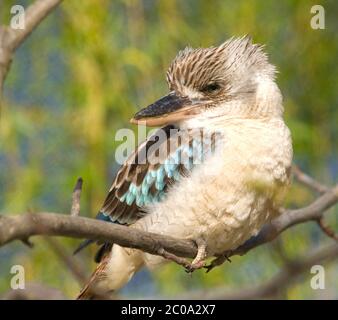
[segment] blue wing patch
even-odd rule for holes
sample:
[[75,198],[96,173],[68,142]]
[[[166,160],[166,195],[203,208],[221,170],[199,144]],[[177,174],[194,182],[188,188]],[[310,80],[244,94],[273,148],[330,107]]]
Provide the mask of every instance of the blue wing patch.
[[[138,147],[138,148],[128,159],[118,172],[104,203],[96,218],[100,220],[130,225],[144,215],[142,208],[147,205],[163,201],[168,193],[168,187],[180,181],[181,177],[189,175],[195,166],[205,160],[207,152],[213,153],[215,149],[216,136],[214,133],[209,143],[200,136],[180,131],[188,139],[171,150],[170,149],[158,163],[151,163],[146,157],[146,163],[139,161],[145,154],[149,156],[148,150],[159,140],[150,138]],[[152,151],[150,158],[155,155],[157,151],[164,151],[160,148],[168,147],[173,137],[169,132],[174,126],[168,126],[162,129],[166,134],[165,139],[159,144],[158,148]],[[77,252],[93,241],[87,239],[79,248]]]
[[[211,151],[215,149],[215,134],[211,134],[211,139],[204,139],[202,130],[188,131],[179,131],[175,135],[171,135],[170,131],[173,127],[169,126],[161,129],[167,134],[164,139],[152,139],[156,133],[138,148],[128,159],[119,171],[101,210],[105,215],[109,215],[112,222],[118,222],[122,224],[130,224],[143,216],[142,207],[162,201],[167,195],[169,186],[179,182],[182,176],[189,175],[196,165],[202,163],[205,159],[207,152]],[[142,163],[143,158],[146,154],[146,162]],[[155,149],[154,142],[158,143]]]
[[[186,171],[190,171],[194,168],[193,156],[194,152],[196,154],[195,161],[197,158],[197,162],[201,162],[203,159],[203,151],[202,144],[195,141],[194,140],[192,146],[187,146],[185,145],[180,147],[155,170],[149,170],[144,177],[142,182],[138,187],[134,182],[130,183],[129,188],[122,196],[118,197],[119,201],[125,203],[130,206],[135,202],[137,206],[141,207],[144,206],[161,201],[165,198],[167,193],[166,190],[168,178],[171,179],[171,183],[179,181],[182,176],[181,172],[183,167]],[[188,154],[186,163],[181,163],[181,155],[184,153]],[[156,187],[151,189],[152,186]]]

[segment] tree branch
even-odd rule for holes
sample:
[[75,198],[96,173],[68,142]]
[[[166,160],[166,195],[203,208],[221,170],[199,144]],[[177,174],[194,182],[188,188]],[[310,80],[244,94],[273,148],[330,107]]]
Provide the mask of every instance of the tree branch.
[[187,293],[174,299],[211,299],[240,300],[257,299],[272,298],[285,289],[297,278],[302,274],[310,271],[310,268],[314,265],[330,262],[338,258],[338,244],[333,244],[316,250],[304,257],[294,260],[288,261],[278,274],[264,284],[239,289],[237,292],[229,292],[229,290],[225,288],[221,288],[209,290],[204,290]]
[[0,246],[17,239],[22,240],[34,235],[42,235],[63,236],[77,238],[87,238],[102,241],[106,241],[118,244],[125,247],[129,247],[143,250],[150,253],[155,254],[162,248],[179,256],[195,257],[197,249],[192,241],[181,240],[166,236],[159,235],[138,230],[132,227],[109,223],[93,219],[81,217],[75,217],[68,215],[43,212],[45,213],[34,213],[12,216],[0,216]]
[[297,165],[293,165],[292,168],[292,172],[294,176],[300,183],[317,192],[321,194],[329,190],[329,188],[321,183],[317,181],[310,176],[303,172]]
[[83,179],[79,177],[73,191],[72,197],[71,216],[78,216],[80,212],[80,200],[82,189]]
[[335,233],[333,229],[332,229],[327,225],[325,224],[324,219],[325,218],[319,218],[317,221],[317,223],[321,230],[329,237],[336,241],[338,241],[338,234]]
[[[0,246],[4,245],[15,240],[24,240],[35,235],[40,235],[63,236],[77,238],[84,238],[115,243],[125,247],[135,248],[152,254],[164,256],[163,252],[168,252],[177,256],[193,258],[197,253],[197,248],[193,241],[178,239],[172,237],[146,232],[130,227],[119,225],[82,217],[53,213],[43,212],[45,213],[33,213],[14,216],[0,216]],[[241,255],[258,246],[271,241],[277,237],[283,231],[295,225],[309,221],[316,221],[321,218],[324,212],[338,202],[338,185],[326,192],[308,206],[300,209],[292,210],[286,210],[277,218],[270,223],[264,226],[257,236],[250,239],[236,250],[227,253],[227,257],[234,255]]]
[[224,253],[215,259],[207,268],[208,273],[213,268],[222,264],[233,255],[243,255],[255,247],[262,245],[273,240],[281,233],[292,226],[309,221],[317,221],[323,217],[323,213],[338,202],[338,184],[334,187],[326,192],[309,205],[303,208],[292,210],[286,210],[284,209],[282,214],[271,222],[263,226],[260,232],[233,251],[229,251]]
[[310,221],[316,221],[322,217],[324,212],[338,202],[338,184],[336,186],[322,195],[309,205],[303,208],[292,210],[286,210],[278,217],[271,222],[271,223],[264,226],[257,236],[249,240],[243,245],[236,249],[232,254],[242,255],[253,248],[263,244],[271,241],[277,237],[280,233],[293,226],[302,223]]
[[0,104],[2,99],[3,85],[7,74],[15,51],[24,41],[31,33],[50,12],[53,11],[56,6],[61,3],[62,0],[37,0],[25,10],[25,25],[24,29],[13,29],[8,26],[0,26]]

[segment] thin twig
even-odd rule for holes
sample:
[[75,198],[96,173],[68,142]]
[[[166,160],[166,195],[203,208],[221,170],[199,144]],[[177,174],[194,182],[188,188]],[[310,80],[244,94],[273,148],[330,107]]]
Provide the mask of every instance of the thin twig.
[[322,194],[328,191],[330,189],[307,174],[302,171],[297,165],[293,165],[292,168],[292,172],[297,181],[317,192],[320,194]]
[[335,240],[336,241],[338,241],[338,234],[336,234],[334,230],[329,227],[329,226],[325,224],[324,218],[321,218],[317,220],[317,223],[321,230],[329,237]]
[[28,238],[24,238],[20,240],[23,241],[21,242],[27,246],[27,247],[32,248],[34,247],[34,245]]
[[71,216],[78,216],[80,212],[80,199],[82,190],[83,180],[80,176],[77,181],[72,194],[72,201],[71,212]]

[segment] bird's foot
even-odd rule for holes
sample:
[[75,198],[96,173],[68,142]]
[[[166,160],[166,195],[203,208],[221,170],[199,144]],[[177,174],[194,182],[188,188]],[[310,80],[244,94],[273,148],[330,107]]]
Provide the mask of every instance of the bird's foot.
[[195,271],[196,270],[201,269],[206,267],[206,261],[204,260],[199,260],[201,261],[195,262],[193,261],[192,263],[185,266],[185,270],[187,273],[191,273]]
[[196,242],[198,249],[197,255],[196,256],[192,263],[185,266],[185,269],[187,273],[191,273],[198,269],[204,268],[206,264],[205,259],[207,257],[206,242],[202,239],[200,239],[196,241]]
[[231,264],[231,261],[229,257],[231,252],[229,251],[225,253],[218,256],[213,260],[212,260],[210,264],[203,267],[206,269],[206,273],[210,272],[211,270],[217,266],[218,266],[222,265],[225,261],[229,261]]

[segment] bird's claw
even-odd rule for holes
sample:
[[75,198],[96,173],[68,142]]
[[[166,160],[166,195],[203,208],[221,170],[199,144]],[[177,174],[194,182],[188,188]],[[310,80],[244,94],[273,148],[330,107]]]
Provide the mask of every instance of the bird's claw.
[[229,261],[231,264],[231,262],[230,258],[226,255],[221,255],[212,260],[210,264],[203,267],[206,269],[206,273],[208,273],[214,268],[222,264],[226,261]]
[[206,243],[204,239],[201,238],[196,240],[196,243],[198,250],[197,254],[194,260],[190,263],[185,266],[185,270],[186,272],[191,274],[193,272],[198,269],[204,268],[206,264],[205,260],[207,256],[206,245]]
[[196,262],[194,262],[185,266],[185,272],[190,273],[190,274],[196,270],[203,268],[205,268],[206,264],[206,263],[203,259],[202,261]]
[[205,266],[204,268],[206,269],[206,273],[209,273],[215,266],[211,264],[213,263],[210,263],[210,264]]

